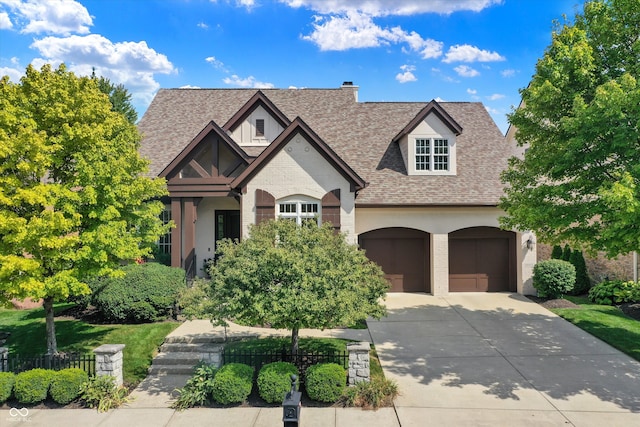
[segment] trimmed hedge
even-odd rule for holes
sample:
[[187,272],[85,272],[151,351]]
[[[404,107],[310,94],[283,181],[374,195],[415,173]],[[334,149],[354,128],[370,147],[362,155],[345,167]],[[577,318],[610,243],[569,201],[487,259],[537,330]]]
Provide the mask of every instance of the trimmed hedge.
[[299,375],[297,367],[291,363],[285,362],[275,362],[264,365],[261,369],[258,375],[257,382],[260,397],[268,403],[282,402],[284,397],[291,389],[291,375]]
[[305,385],[307,394],[310,399],[322,402],[336,402],[341,396],[346,386],[346,382],[347,378],[345,369],[340,365],[333,363],[328,363],[324,364],[317,364],[310,367],[306,370]]
[[49,390],[55,371],[38,368],[22,372],[16,375],[14,387],[14,397],[21,403],[38,403],[44,401],[47,397]]
[[216,374],[212,384],[212,397],[214,401],[220,404],[225,404],[240,403],[246,400],[251,393],[253,382],[253,377],[254,369],[246,364],[236,363],[230,363],[223,366]]
[[49,394],[53,400],[57,403],[65,405],[76,399],[79,396],[82,384],[89,380],[88,374],[83,370],[75,368],[68,368],[55,372],[49,391]]
[[11,372],[0,372],[0,404],[1,404],[8,400],[11,396],[13,389],[15,381],[15,374]]
[[565,294],[569,293],[574,287],[576,275],[575,267],[567,261],[555,259],[551,259],[538,262],[534,267],[533,272],[533,286],[537,290],[540,297],[553,299],[560,298]]
[[186,287],[184,270],[165,266],[157,263],[146,263],[141,265],[133,264],[122,267],[125,277],[106,277],[100,278],[90,284],[94,293],[92,299],[95,306],[106,320],[122,323],[135,323],[150,322],[163,319],[169,316],[181,290]]

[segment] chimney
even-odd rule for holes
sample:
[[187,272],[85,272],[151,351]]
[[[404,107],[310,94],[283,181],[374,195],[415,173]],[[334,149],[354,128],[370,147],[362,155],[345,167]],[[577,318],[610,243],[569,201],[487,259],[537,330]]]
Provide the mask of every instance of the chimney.
[[352,90],[354,95],[355,102],[358,102],[358,91],[359,87],[356,85],[354,85],[352,81],[344,81],[341,87],[343,89],[345,89]]

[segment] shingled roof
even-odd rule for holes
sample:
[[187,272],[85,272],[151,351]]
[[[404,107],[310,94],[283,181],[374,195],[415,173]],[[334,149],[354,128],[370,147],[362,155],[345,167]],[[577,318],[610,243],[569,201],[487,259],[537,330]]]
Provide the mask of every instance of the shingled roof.
[[[398,144],[393,140],[427,107],[428,102],[357,102],[351,87],[336,89],[260,89],[266,98],[292,122],[298,116],[369,185],[358,193],[356,206],[445,205],[496,205],[503,192],[499,176],[511,154],[511,148],[481,103],[455,102],[441,102],[437,104],[463,129],[456,139],[457,176],[408,176]],[[161,89],[138,124],[143,137],[140,150],[142,156],[150,160],[150,174],[156,176],[212,121],[222,127],[257,93],[258,89]],[[251,147],[245,150],[249,156],[258,156],[262,148]]]

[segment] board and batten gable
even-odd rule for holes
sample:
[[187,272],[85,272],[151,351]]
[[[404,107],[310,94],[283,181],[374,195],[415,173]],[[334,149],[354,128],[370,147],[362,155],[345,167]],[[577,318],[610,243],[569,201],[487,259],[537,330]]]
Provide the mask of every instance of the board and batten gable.
[[[241,146],[262,146],[267,145],[274,140],[284,129],[262,106],[258,106],[244,121],[231,132],[230,137]],[[256,120],[264,120],[264,131],[263,135],[257,135],[256,130]]]
[[282,149],[278,151],[270,161],[255,174],[247,184],[243,195],[242,206],[242,235],[247,236],[249,225],[256,222],[256,190],[263,190],[268,192],[275,198],[276,204],[281,200],[298,196],[302,199],[312,199],[319,203],[325,194],[336,189],[340,189],[340,226],[340,231],[346,234],[349,241],[354,244],[356,240],[355,229],[355,193],[351,190],[352,184],[329,162],[316,149],[303,135],[297,133]]

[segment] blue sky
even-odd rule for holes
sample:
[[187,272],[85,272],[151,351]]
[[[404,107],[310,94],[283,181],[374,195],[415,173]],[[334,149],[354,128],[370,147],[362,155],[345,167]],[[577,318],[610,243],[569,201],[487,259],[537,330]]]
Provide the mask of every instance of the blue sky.
[[17,82],[27,65],[65,62],[70,69],[80,75],[90,74],[92,69],[116,83],[123,83],[131,93],[140,117],[159,88],[193,87],[210,88],[254,87],[297,88],[338,88],[345,80],[359,85],[359,101],[478,101],[483,103],[503,132],[508,128],[506,114],[519,103],[519,89],[526,86],[535,70],[536,62],[550,42],[553,21],[580,11],[583,0],[0,0],[0,75],[8,75]]

